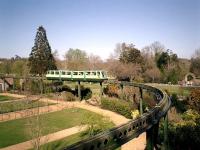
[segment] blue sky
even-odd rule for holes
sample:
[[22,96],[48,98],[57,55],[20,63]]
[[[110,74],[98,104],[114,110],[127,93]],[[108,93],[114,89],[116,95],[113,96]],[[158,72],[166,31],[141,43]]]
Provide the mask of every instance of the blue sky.
[[28,57],[34,42],[34,40],[38,26],[43,25],[47,32],[47,36],[52,49],[53,50],[57,49],[61,57],[70,48],[78,48],[94,54],[99,55],[103,58],[108,58],[115,48],[116,43],[123,42],[131,43],[135,44],[137,48],[141,49],[145,46],[150,44],[155,41],[160,41],[167,49],[171,49],[181,57],[190,58],[196,49],[200,47],[200,1],[196,0],[0,0],[0,57],[11,57],[17,54],[18,56]]

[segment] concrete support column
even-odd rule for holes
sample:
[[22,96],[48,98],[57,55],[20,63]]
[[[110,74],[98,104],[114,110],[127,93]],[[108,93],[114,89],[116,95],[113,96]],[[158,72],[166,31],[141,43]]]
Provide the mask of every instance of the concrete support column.
[[121,95],[121,99],[125,98],[124,97],[124,88],[123,84],[120,84]]
[[154,134],[153,136],[154,132],[154,127],[152,127],[146,131],[146,144],[147,142],[146,147],[145,149],[148,150],[153,150],[154,148]]
[[139,100],[140,104],[139,102],[140,108],[140,115],[144,114],[143,113],[143,106],[142,108],[143,100],[143,91],[141,87],[139,88],[140,96]]
[[103,92],[102,82],[100,82],[100,100],[102,98]]
[[78,81],[78,97],[80,101],[81,99],[81,88],[80,81]]
[[168,112],[164,118],[164,143],[163,148],[164,150],[168,150],[169,149],[168,142]]
[[157,123],[151,127],[151,128],[147,130],[146,135],[147,145],[146,146],[146,150],[151,150],[155,149],[153,148],[158,149],[156,143],[157,145],[158,132],[159,126],[159,122]]

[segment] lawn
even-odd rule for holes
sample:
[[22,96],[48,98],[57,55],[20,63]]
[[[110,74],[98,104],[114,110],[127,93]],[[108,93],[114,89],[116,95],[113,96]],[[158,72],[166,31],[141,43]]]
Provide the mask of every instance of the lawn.
[[0,102],[3,101],[7,101],[17,99],[17,98],[12,97],[8,96],[0,95]]
[[[72,108],[70,109],[66,109],[61,111],[40,115],[40,121],[43,131],[42,129],[42,134],[44,135],[62,130],[68,128],[79,125],[83,124],[87,124],[88,115],[89,116],[91,116],[97,120],[104,120],[103,117],[97,114],[83,109],[76,108]],[[31,137],[28,133],[28,125],[27,125],[30,119],[31,118],[23,118],[25,119],[21,119],[4,122],[0,123],[0,148],[19,143],[26,141],[31,139]],[[107,121],[107,125],[109,129],[110,128],[113,127],[113,123]]]
[[190,92],[192,88],[190,87],[182,87],[178,85],[170,85],[156,84],[151,84],[154,86],[163,90],[167,90],[170,94],[175,93],[178,95],[183,96],[189,96]]
[[34,101],[28,102],[27,100],[23,100],[21,101],[13,101],[4,103],[0,103],[0,114],[5,113],[16,111],[27,109],[34,108],[39,106],[40,107],[55,104],[53,103],[42,102]]

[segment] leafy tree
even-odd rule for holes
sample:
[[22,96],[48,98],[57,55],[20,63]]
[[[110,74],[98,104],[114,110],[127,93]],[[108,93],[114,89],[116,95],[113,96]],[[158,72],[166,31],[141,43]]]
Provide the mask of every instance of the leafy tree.
[[53,69],[57,69],[54,58],[51,52],[51,48],[50,46],[47,38],[45,29],[41,26],[37,29],[37,31],[34,46],[33,45],[32,50],[29,56],[29,62],[28,64],[30,68],[30,73],[34,74],[38,74],[40,75],[44,74],[47,70]]
[[130,44],[128,45],[124,43],[122,43],[120,56],[119,58],[120,62],[128,64],[126,63],[138,63],[138,64],[142,63],[142,57],[140,52],[141,51],[136,48],[135,47],[133,44]]
[[192,72],[198,76],[200,76],[200,49],[196,50],[196,51],[194,55],[191,59],[191,63],[190,70]]
[[78,49],[74,49],[70,48],[65,55],[66,62],[67,68],[68,69],[79,70],[83,69],[87,69],[87,64],[88,60],[86,52],[82,50]]

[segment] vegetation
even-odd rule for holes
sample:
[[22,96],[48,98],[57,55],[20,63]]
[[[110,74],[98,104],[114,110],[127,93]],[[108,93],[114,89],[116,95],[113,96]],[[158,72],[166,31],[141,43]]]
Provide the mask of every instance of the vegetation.
[[34,108],[39,107],[50,105],[52,105],[55,103],[49,103],[37,101],[32,101],[25,100],[21,101],[16,101],[12,102],[0,103],[0,114],[5,113],[17,111],[22,110]]
[[30,73],[34,74],[38,74],[41,75],[45,73],[46,73],[47,70],[56,69],[57,69],[54,58],[51,52],[51,48],[47,39],[46,33],[45,29],[41,26],[40,26],[37,31],[37,32],[34,45],[31,52],[28,61],[29,59],[29,63],[28,64],[30,68]]
[[[93,113],[83,109],[75,108],[70,108],[72,109],[68,109],[56,112],[40,115],[40,119],[42,120],[42,124],[46,127],[42,130],[42,135],[44,135],[62,130],[68,128],[78,125],[87,124],[85,116],[93,116],[94,121],[97,120],[100,122],[100,120],[105,121],[100,115]],[[0,123],[0,128],[1,132],[0,133],[0,148],[5,147],[10,145],[15,144],[29,140],[30,140],[31,137],[27,135],[28,123],[27,125],[28,118],[23,118],[25,119],[19,119]],[[110,128],[113,124],[111,122],[107,122],[107,123]]]
[[3,101],[7,101],[15,99],[18,99],[13,97],[8,96],[0,95],[0,102]]
[[191,62],[190,71],[197,75],[198,76],[200,76],[200,49],[197,49],[195,52],[194,56],[192,57]]
[[130,103],[129,103],[125,101],[121,101],[115,98],[102,98],[101,102],[101,106],[102,108],[110,110],[120,114],[126,117],[127,118],[132,118],[131,115],[131,107]]
[[[182,150],[195,149],[199,146],[200,140],[199,134],[200,130],[200,115],[196,112],[192,110],[188,110],[181,115],[182,119],[182,121],[178,122],[169,122],[168,131],[168,138],[174,140],[169,140],[169,145],[171,150],[175,150],[180,149]],[[164,126],[162,121],[161,125],[159,137],[162,142],[163,140],[163,130]]]

